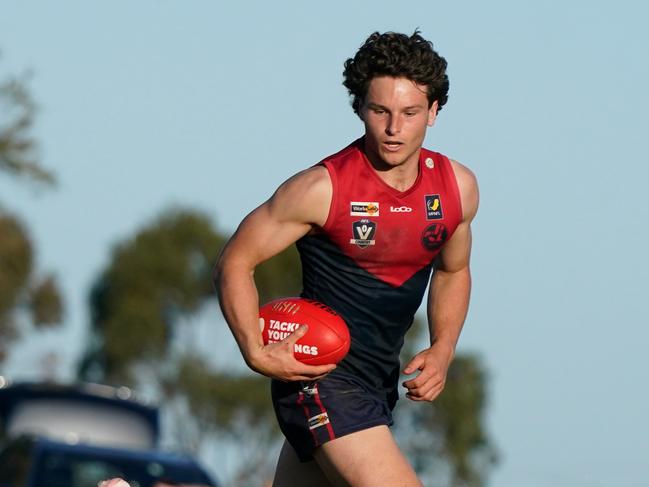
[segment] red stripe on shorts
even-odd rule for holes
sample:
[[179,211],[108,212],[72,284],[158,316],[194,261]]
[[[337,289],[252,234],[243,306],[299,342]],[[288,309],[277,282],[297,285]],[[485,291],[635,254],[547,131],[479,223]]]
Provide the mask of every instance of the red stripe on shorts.
[[316,392],[314,395],[314,399],[317,405],[320,407],[321,413],[327,414],[328,420],[326,427],[329,434],[329,440],[332,440],[336,438],[333,428],[331,424],[331,421],[325,408],[320,398],[319,393],[319,389],[315,385]]
[[[310,417],[310,413],[308,407],[304,402],[304,393],[300,391],[298,394],[298,399],[297,404],[302,406],[305,416],[307,424],[307,428],[308,426],[308,422]],[[316,447],[319,443],[316,435],[314,431],[309,428],[309,430],[313,438],[314,444]]]

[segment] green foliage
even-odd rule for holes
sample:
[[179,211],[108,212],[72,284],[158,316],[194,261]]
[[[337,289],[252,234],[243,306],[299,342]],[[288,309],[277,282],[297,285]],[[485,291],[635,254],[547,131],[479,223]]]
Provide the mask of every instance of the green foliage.
[[94,345],[85,359],[82,375],[98,369],[105,380],[113,382],[131,382],[131,367],[140,362],[167,355],[174,335],[174,328],[185,318],[197,312],[205,301],[213,296],[210,276],[215,256],[224,243],[224,238],[213,229],[210,220],[200,213],[175,209],[163,215],[132,238],[115,247],[109,266],[99,277],[92,288],[90,299],[94,337]]
[[[138,232],[135,236],[120,243],[114,248],[109,265],[94,283],[90,296],[92,317],[93,341],[82,365],[81,376],[86,379],[101,380],[117,383],[133,383],[132,368],[139,363],[145,363],[153,358],[167,356],[173,341],[175,327],[198,312],[207,301],[215,298],[211,279],[213,265],[225,241],[225,237],[216,231],[207,217],[193,210],[171,210]],[[296,294],[300,291],[298,255],[293,247],[258,267],[255,276],[262,302],[273,297]]]
[[32,272],[33,262],[33,251],[30,239],[22,224],[14,216],[4,213],[0,213],[0,234],[2,238],[0,242],[0,309],[4,314],[15,306],[20,292],[26,285],[29,277]]
[[274,415],[270,398],[268,379],[259,375],[245,374],[235,374],[211,370],[204,360],[193,357],[184,359],[177,370],[177,380],[173,382],[174,392],[183,396],[188,400],[192,412],[204,427],[221,432],[235,435],[239,434],[235,425],[246,425],[258,431],[262,428],[274,428]]
[[[39,280],[35,275],[34,246],[25,227],[18,218],[0,207],[0,364],[5,358],[10,344],[19,337],[18,318],[21,312],[31,313],[33,323],[37,326],[59,324],[63,314],[62,299],[53,276],[48,276]],[[53,175],[41,167],[36,156],[36,143],[31,134],[35,108],[24,80],[10,78],[0,82],[0,173],[7,173],[50,184],[54,182]]]
[[259,302],[264,303],[279,297],[296,296],[299,294],[302,288],[301,275],[301,265],[298,252],[294,244],[292,245],[283,252],[271,259],[261,264],[255,271],[255,282],[257,286],[259,294]]
[[[80,378],[156,390],[166,411],[175,418],[173,425],[180,425],[174,433],[177,441],[185,448],[196,449],[205,438],[227,438],[239,444],[253,460],[255,467],[239,473],[233,485],[253,485],[273,468],[267,453],[270,445],[279,438],[268,390],[268,379],[254,374],[217,370],[192,349],[179,349],[177,339],[181,327],[190,327],[206,303],[217,298],[212,288],[212,268],[226,238],[216,231],[207,217],[193,210],[171,210],[137,231],[135,235],[116,245],[107,266],[95,281],[90,294],[92,337],[80,370]],[[300,291],[298,258],[295,249],[289,249],[258,268],[255,275],[261,300],[286,295],[295,295]],[[217,354],[219,344],[214,344]]]
[[[281,435],[277,426],[269,394],[269,382],[267,378],[251,373],[235,373],[211,370],[206,361],[195,357],[186,357],[179,362],[172,377],[165,384],[165,394],[175,405],[179,402],[186,407],[180,411],[176,425],[181,424],[186,448],[196,448],[201,441],[209,438],[223,443],[236,444],[240,451],[245,452],[246,462],[226,484],[235,487],[259,487],[265,485],[264,480],[272,478],[273,469],[276,459],[268,454],[272,446],[280,440]],[[192,428],[198,433],[192,438],[186,438],[189,424],[187,417],[191,417]]]
[[482,423],[486,404],[485,373],[478,357],[471,355],[461,355],[456,357],[449,370],[448,379],[449,385],[436,402],[433,413],[422,424],[432,427],[434,424],[444,439],[444,450],[452,465],[457,485],[478,486],[483,485],[486,471],[496,460],[496,453],[488,438]]
[[19,329],[17,325],[17,316],[21,311],[31,313],[34,325],[55,324],[60,322],[63,313],[62,301],[53,277],[49,276],[39,281],[35,275],[33,250],[30,237],[21,222],[15,217],[0,210],[0,269],[0,362],[5,358],[8,347],[12,342],[19,337]]
[[54,277],[50,275],[45,278],[34,286],[30,295],[30,306],[33,321],[36,326],[47,326],[57,324],[61,322],[63,315],[63,307],[62,298],[60,294]]
[[0,361],[5,357],[7,345],[17,336],[17,329],[15,323],[15,311],[20,303],[20,298],[28,284],[29,277],[32,273],[33,259],[33,252],[29,238],[19,221],[10,215],[0,214],[0,269]]
[[53,184],[55,180],[53,174],[42,167],[39,163],[36,153],[37,144],[31,133],[34,120],[35,105],[27,88],[25,79],[20,79],[11,77],[0,82],[0,171],[48,184]]

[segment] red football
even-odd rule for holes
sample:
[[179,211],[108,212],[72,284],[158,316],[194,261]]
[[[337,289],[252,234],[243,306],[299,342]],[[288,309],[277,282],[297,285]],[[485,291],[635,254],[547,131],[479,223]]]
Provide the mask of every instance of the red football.
[[265,344],[282,341],[299,327],[304,324],[308,325],[308,330],[305,335],[296,342],[294,355],[297,360],[310,365],[320,365],[336,363],[343,359],[349,350],[351,340],[348,328],[342,317],[329,307],[316,301],[297,297],[289,297],[277,299],[267,303],[260,308],[260,325]]

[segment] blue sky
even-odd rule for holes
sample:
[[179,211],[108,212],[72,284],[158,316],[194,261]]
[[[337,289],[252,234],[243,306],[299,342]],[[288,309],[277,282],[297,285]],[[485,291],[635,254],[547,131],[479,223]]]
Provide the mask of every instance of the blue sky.
[[61,378],[69,376],[87,320],[86,296],[89,285],[107,261],[111,246],[174,204],[195,207],[210,214],[220,229],[229,232],[284,179],[345,145],[363,132],[341,84],[342,64],[373,30],[421,31],[449,61],[450,98],[425,144],[469,165],[478,176],[483,200],[474,228],[474,296],[460,349],[480,353],[490,373],[489,429],[503,460],[492,476],[491,486],[576,487],[645,485],[649,430],[645,348],[649,345],[647,310],[649,211],[645,188],[649,181],[649,60],[648,7],[641,1],[455,2],[414,1],[397,6],[394,2],[232,2],[122,1],[108,2],[4,2],[0,9],[0,74],[33,71],[29,85],[40,107],[36,128],[43,164],[56,172],[60,183],[55,191],[36,191],[5,177],[0,178],[0,201],[27,221],[38,244],[39,266],[56,271],[65,290],[69,311],[65,330],[38,337],[16,348],[4,371],[18,378],[31,378],[41,370],[38,354],[59,350]]

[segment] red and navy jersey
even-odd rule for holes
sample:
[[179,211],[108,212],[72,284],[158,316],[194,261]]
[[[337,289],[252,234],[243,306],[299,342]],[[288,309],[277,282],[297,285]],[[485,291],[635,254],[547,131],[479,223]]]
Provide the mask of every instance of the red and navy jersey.
[[346,148],[320,162],[328,170],[333,186],[333,194],[327,220],[321,230],[301,238],[297,243],[303,270],[303,296],[325,303],[342,315],[349,327],[352,340],[350,352],[333,373],[353,374],[375,390],[395,395],[399,373],[399,354],[405,334],[412,322],[428,284],[433,263],[444,243],[450,239],[462,218],[460,196],[451,163],[444,155],[421,149],[418,178],[410,188],[402,192],[388,185],[378,176],[365,155],[363,139],[359,139]]

